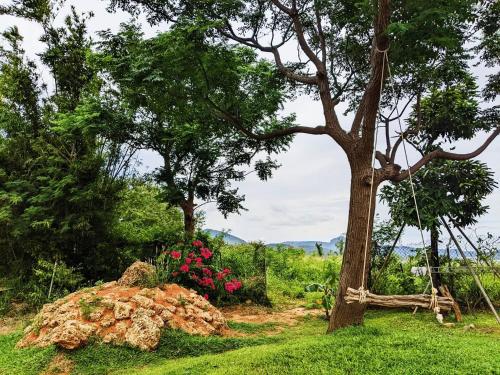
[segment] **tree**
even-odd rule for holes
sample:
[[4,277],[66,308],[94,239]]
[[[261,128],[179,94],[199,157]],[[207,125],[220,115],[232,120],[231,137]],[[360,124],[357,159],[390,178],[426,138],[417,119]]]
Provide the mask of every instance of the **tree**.
[[[421,172],[414,176],[413,182],[419,209],[421,223],[424,230],[429,230],[431,235],[430,252],[430,267],[439,267],[439,255],[438,251],[441,222],[441,217],[450,218],[461,227],[472,225],[477,222],[477,218],[487,211],[489,207],[482,203],[485,197],[492,192],[497,185],[492,176],[491,170],[484,164],[477,161],[454,161],[436,160],[426,166]],[[399,184],[383,186],[381,198],[388,202],[392,219],[398,225],[406,224],[418,227],[418,222],[414,205],[411,187],[407,180]],[[442,283],[438,272],[432,274],[434,287],[438,287]]]
[[121,145],[129,121],[123,108],[117,109],[114,103],[100,93],[102,83],[92,62],[91,44],[86,34],[85,18],[73,11],[65,20],[64,27],[53,27],[53,9],[44,1],[33,3],[32,11],[13,8],[13,13],[38,21],[44,30],[41,40],[46,48],[40,55],[41,64],[47,67],[54,82],[54,89],[50,90],[41,82],[38,65],[27,58],[21,46],[22,38],[16,26],[3,33],[5,44],[0,51],[0,218],[2,230],[0,249],[6,255],[1,257],[9,274],[29,276],[33,265],[40,258],[50,261],[58,259],[73,267],[80,267],[89,279],[98,279],[113,266],[110,260],[115,254],[105,244],[110,242],[107,224],[111,219],[113,208],[123,184],[121,178],[130,164],[130,154]]
[[[439,268],[439,236],[442,217],[450,217],[457,225],[466,226],[474,224],[479,217],[489,209],[480,202],[497,187],[491,172],[484,163],[469,160],[457,161],[434,160],[413,178],[415,192],[419,208],[422,228],[430,231],[430,266]],[[486,127],[484,123],[489,121],[488,116],[478,118],[479,105],[476,99],[477,87],[472,76],[460,66],[453,65],[448,67],[440,79],[441,87],[433,87],[427,96],[421,98],[418,106],[410,113],[409,120],[413,128],[420,130],[407,135],[408,141],[422,156],[442,147],[444,141],[441,136],[442,129],[453,128],[453,132],[448,133],[448,140],[453,141],[459,138],[471,138]],[[382,199],[388,202],[393,221],[399,225],[407,224],[419,227],[418,219],[410,183],[406,181],[397,185],[387,185],[382,190]],[[432,275],[434,287],[438,287],[441,283],[440,274],[436,271]]]
[[209,105],[230,107],[246,120],[262,126],[287,126],[294,118],[290,116],[280,119],[276,114],[286,97],[284,93],[284,82],[269,63],[257,60],[255,53],[247,48],[232,48],[219,44],[209,45],[199,31],[179,27],[150,39],[144,39],[139,29],[133,25],[124,25],[118,34],[104,33],[104,40],[101,45],[103,63],[116,85],[117,100],[123,100],[135,113],[136,125],[139,130],[142,148],[155,150],[163,158],[163,166],[156,171],[155,178],[163,187],[163,196],[167,203],[183,208],[186,238],[191,241],[195,230],[195,209],[207,203],[216,202],[218,210],[226,216],[230,213],[239,213],[245,198],[230,184],[234,181],[242,181],[248,173],[245,169],[260,155],[267,154],[266,158],[254,162],[254,168],[261,180],[266,180],[278,166],[270,157],[271,153],[278,152],[286,147],[290,138],[273,141],[255,141],[234,129],[224,129],[218,116],[211,113]]
[[130,180],[127,188],[120,192],[120,201],[114,211],[114,218],[111,226],[115,240],[126,245],[141,246],[161,243],[174,244],[183,239],[183,225],[181,211],[176,207],[171,207],[164,203],[159,199],[161,192],[159,188],[151,183],[133,180]]
[[[437,1],[431,2],[420,0],[410,2],[381,0],[376,1],[332,0],[291,0],[217,1],[111,0],[111,7],[118,7],[133,12],[144,10],[152,23],[167,21],[174,23],[201,23],[214,39],[242,44],[268,54],[272,57],[278,70],[291,81],[319,100],[323,106],[324,123],[316,127],[297,126],[266,128],[247,121],[229,108],[214,108],[228,123],[252,139],[263,140],[300,133],[328,136],[342,148],[349,162],[351,173],[351,193],[346,243],[338,293],[328,331],[349,325],[362,323],[365,306],[361,304],[345,304],[344,297],[347,287],[359,288],[366,278],[369,262],[363,262],[367,240],[371,236],[377,186],[384,181],[401,182],[433,159],[467,160],[479,155],[500,132],[497,111],[478,110],[474,115],[474,121],[482,122],[485,130],[493,130],[482,146],[469,153],[461,154],[448,151],[440,147],[427,153],[407,169],[402,168],[395,160],[402,141],[391,143],[391,124],[399,122],[406,108],[419,107],[421,96],[442,85],[441,77],[450,66],[458,66],[467,72],[471,58],[470,49],[472,45],[485,51],[477,41],[484,41],[479,20],[493,27],[489,17],[482,17],[494,3],[466,0]],[[379,107],[387,114],[386,131],[386,151],[376,152],[377,168],[373,170],[371,161],[379,116]],[[464,138],[464,134],[456,131],[452,106],[443,127],[432,131],[447,141]],[[347,112],[353,115],[351,125],[342,127],[336,108],[341,101],[348,104]],[[296,45],[298,52],[298,61],[288,62],[283,60],[282,52],[284,45]],[[410,124],[406,129],[395,129],[401,140],[410,133],[428,131],[427,127]],[[391,89],[387,89],[388,63],[391,71]],[[370,258],[370,248],[365,252]]]

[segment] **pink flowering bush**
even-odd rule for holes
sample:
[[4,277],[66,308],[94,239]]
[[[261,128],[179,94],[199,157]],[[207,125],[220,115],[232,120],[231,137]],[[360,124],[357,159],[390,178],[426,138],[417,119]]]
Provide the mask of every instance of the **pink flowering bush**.
[[160,282],[174,282],[197,291],[201,295],[207,299],[216,300],[232,295],[242,287],[242,283],[234,276],[229,268],[218,269],[214,260],[214,253],[199,240],[194,240],[191,245],[186,247],[181,250],[163,250],[157,260],[157,271]]

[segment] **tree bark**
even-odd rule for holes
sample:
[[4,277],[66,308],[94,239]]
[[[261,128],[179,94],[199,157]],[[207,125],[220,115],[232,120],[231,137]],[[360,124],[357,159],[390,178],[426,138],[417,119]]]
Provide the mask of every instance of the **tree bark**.
[[439,253],[438,249],[439,245],[439,233],[437,228],[432,228],[430,232],[431,236],[431,247],[430,258],[431,274],[434,286],[438,291],[441,284],[441,279],[439,271],[440,264],[439,259]]
[[184,219],[184,230],[185,240],[187,244],[193,239],[195,230],[195,225],[194,208],[194,204],[192,200],[189,200],[182,203],[181,207],[183,211]]
[[[328,332],[331,332],[339,328],[362,323],[366,305],[357,303],[347,304],[344,298],[348,287],[358,289],[361,285],[364,276],[365,289],[367,289],[367,278],[371,256],[371,241],[376,198],[376,193],[378,182],[376,178],[372,187],[370,185],[371,170],[368,166],[367,168],[353,168],[351,180],[351,190],[348,223],[346,238],[346,245],[343,257],[339,286],[335,303],[329,323]],[[366,263],[364,271],[363,269],[367,228],[368,226],[368,248],[366,252]],[[371,210],[369,207],[371,187],[373,189],[371,205]]]

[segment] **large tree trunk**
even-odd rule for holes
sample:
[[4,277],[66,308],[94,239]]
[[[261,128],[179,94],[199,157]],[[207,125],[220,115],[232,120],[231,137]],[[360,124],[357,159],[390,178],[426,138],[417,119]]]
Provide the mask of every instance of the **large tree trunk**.
[[441,279],[439,271],[440,264],[439,259],[439,253],[438,249],[439,245],[439,233],[437,228],[432,228],[430,232],[431,236],[431,244],[430,261],[430,265],[432,270],[431,274],[433,282],[434,287],[439,290],[439,286],[441,286]]
[[193,201],[189,200],[180,204],[183,211],[184,217],[184,230],[186,244],[187,243],[191,242],[194,236],[195,228],[194,205]]
[[[377,184],[376,179],[373,188],[371,211],[369,210],[370,194],[370,181],[366,172],[368,168],[364,172],[353,169],[352,173],[348,225],[346,237],[346,245],[343,257],[339,286],[337,293],[336,300],[329,323],[328,332],[343,327],[362,323],[366,305],[357,303],[347,304],[344,298],[348,287],[357,289],[362,285],[363,274],[365,277],[365,289],[367,289],[367,276],[370,264],[371,250],[371,240],[375,207]],[[366,263],[364,271],[363,269],[367,229],[368,225],[368,248],[366,254]]]

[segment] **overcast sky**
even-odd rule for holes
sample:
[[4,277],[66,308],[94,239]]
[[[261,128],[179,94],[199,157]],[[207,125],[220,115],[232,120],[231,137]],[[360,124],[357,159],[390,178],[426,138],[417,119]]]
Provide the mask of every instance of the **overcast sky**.
[[[327,135],[297,135],[288,152],[277,157],[282,166],[268,182],[261,182],[253,175],[249,175],[247,180],[237,185],[246,197],[245,205],[249,210],[239,215],[231,215],[226,219],[211,205],[204,206],[206,213],[206,227],[219,230],[230,229],[231,233],[246,240],[262,240],[266,242],[279,242],[287,240],[321,240],[326,241],[346,231],[349,193],[349,167],[343,151]],[[95,15],[88,24],[91,35],[100,30],[109,28],[115,32],[118,28],[120,23],[129,20],[130,16],[122,12],[110,14],[106,12],[107,1],[89,0],[82,1],[68,0],[58,19],[62,19],[70,5],[75,5],[79,11],[93,11]],[[285,112],[296,112],[298,123],[308,126],[316,126],[324,123],[320,104],[308,97],[300,97],[293,102],[286,105]],[[38,39],[41,34],[40,26],[7,16],[0,16],[0,30],[16,24],[25,38],[24,47],[32,58],[42,49]],[[491,211],[480,219],[477,228],[480,233],[492,232],[500,235],[500,192],[498,189],[486,199]],[[478,159],[487,163],[494,172],[497,182],[500,175],[500,139],[497,139]],[[145,151],[142,155],[142,169],[151,171],[160,164],[160,159],[152,153]],[[486,138],[483,133],[475,141],[457,144],[457,151],[469,151],[474,149]],[[148,37],[165,28],[161,26],[152,29],[144,20],[140,20]],[[404,243],[419,242],[415,231],[410,230],[405,233]],[[387,218],[387,208],[378,204],[377,211],[381,218]],[[350,123],[350,118],[340,118],[341,122],[346,129]],[[0,0],[0,4],[6,4],[10,1]],[[479,76],[484,72],[476,71]]]

